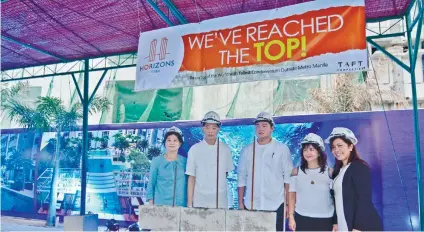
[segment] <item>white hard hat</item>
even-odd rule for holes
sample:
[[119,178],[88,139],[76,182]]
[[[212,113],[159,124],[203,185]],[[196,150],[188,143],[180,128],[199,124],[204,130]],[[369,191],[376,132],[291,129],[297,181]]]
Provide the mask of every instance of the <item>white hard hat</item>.
[[325,148],[323,140],[319,135],[313,133],[309,133],[301,142],[300,144],[302,145],[305,144],[316,144],[323,150],[321,151],[325,151]]
[[266,112],[262,112],[258,114],[254,122],[254,124],[255,124],[259,122],[269,122],[273,127],[274,123],[272,115]]
[[354,134],[350,129],[342,127],[338,127],[334,128],[329,136],[325,141],[325,142],[329,144],[331,139],[335,137],[345,137],[351,141],[354,145],[356,145],[358,141]]
[[202,125],[203,125],[207,123],[217,124],[219,127],[221,124],[220,118],[219,116],[216,112],[212,111],[210,111],[206,113],[204,117],[201,121]]
[[181,135],[182,137],[182,131],[178,128],[174,126],[173,126],[167,130],[166,133],[166,134],[171,133],[177,133]]

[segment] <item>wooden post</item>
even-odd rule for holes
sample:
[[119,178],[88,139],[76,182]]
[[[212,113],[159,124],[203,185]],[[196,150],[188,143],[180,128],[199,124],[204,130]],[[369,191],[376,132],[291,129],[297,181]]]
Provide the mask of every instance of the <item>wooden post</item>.
[[216,181],[216,208],[218,209],[219,204],[218,203],[219,197],[218,199],[219,189],[219,138],[217,138],[217,164]]
[[177,163],[175,159],[174,177],[174,183],[173,198],[173,205],[171,206],[175,207],[175,203],[176,191],[176,184],[177,168]]
[[38,212],[37,207],[37,203],[38,195],[37,190],[38,192],[38,175],[39,157],[39,153],[36,153],[35,156],[35,162],[34,179],[34,184],[33,191],[34,196],[33,201],[34,213],[35,219],[36,217]]
[[253,147],[253,152],[252,169],[252,182],[251,199],[251,210],[253,210],[254,198],[254,184],[255,168],[255,147],[256,141],[254,136]]

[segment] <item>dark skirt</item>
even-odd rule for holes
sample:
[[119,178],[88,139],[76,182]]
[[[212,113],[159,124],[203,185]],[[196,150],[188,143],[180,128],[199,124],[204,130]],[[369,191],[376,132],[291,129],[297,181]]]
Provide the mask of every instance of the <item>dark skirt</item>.
[[295,213],[296,231],[332,231],[333,220],[330,216],[330,218],[315,218],[303,216],[297,213]]

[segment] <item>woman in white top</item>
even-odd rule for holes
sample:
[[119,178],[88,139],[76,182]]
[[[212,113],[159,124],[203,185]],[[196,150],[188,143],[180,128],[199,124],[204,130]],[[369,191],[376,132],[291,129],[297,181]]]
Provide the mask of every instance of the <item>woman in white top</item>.
[[327,168],[327,157],[324,151],[325,149],[322,138],[316,134],[310,133],[305,137],[301,143],[301,162],[300,167],[293,169],[290,183],[289,198],[289,226],[292,231],[333,231],[333,225],[334,205],[330,193],[330,189],[332,169]]

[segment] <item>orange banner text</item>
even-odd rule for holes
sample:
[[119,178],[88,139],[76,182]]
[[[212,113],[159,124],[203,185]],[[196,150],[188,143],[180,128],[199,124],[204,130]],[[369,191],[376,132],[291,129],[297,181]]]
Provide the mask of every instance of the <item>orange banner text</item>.
[[328,53],[338,53],[350,50],[366,49],[365,32],[365,7],[342,6],[307,12],[297,15],[254,23],[231,28],[195,34],[188,34],[183,36],[184,48],[184,58],[180,71],[201,71],[219,68],[227,68],[266,64],[275,64],[290,61],[299,61],[311,57],[318,56]]

